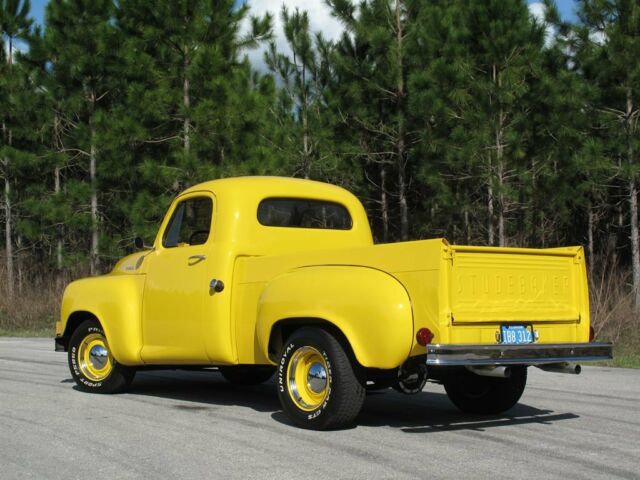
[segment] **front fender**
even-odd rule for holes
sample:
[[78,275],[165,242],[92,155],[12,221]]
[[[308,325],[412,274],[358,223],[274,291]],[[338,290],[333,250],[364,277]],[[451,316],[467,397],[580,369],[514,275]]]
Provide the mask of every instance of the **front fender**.
[[366,367],[388,369],[399,367],[408,357],[411,349],[413,336],[413,315],[409,296],[403,285],[391,275],[372,268],[352,266],[318,266],[297,269],[277,277],[267,284],[259,300],[256,330],[259,345],[263,354],[268,358],[269,339],[275,323],[284,319],[300,318],[321,319],[331,323],[345,335],[359,363]]
[[77,280],[68,285],[63,296],[61,311],[61,330],[65,331],[67,322],[74,312],[88,312],[95,316],[101,324],[105,332],[111,352],[117,361],[125,365],[136,365],[142,363],[140,354],[142,343],[141,318],[142,297],[145,279],[145,275],[107,275]]

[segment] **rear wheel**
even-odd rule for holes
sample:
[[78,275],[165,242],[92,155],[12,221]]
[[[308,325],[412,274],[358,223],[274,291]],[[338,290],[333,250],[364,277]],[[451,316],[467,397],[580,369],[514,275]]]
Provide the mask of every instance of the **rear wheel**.
[[72,375],[80,390],[95,393],[114,393],[126,390],[135,375],[135,369],[117,363],[113,357],[103,330],[99,323],[94,320],[88,320],[79,325],[70,338],[68,356],[69,367]]
[[294,333],[284,345],[278,367],[278,393],[283,410],[295,424],[303,428],[318,430],[342,428],[352,423],[361,410],[365,395],[365,389],[358,378],[357,365],[351,360],[343,347],[330,333],[318,328],[302,328]]
[[219,367],[219,371],[226,380],[233,384],[240,385],[256,385],[264,382],[270,379],[273,375],[275,371],[275,367],[268,366],[241,365],[237,366],[229,366]]
[[503,412],[511,408],[518,403],[526,385],[527,367],[512,367],[510,378],[499,378],[480,376],[465,369],[461,370],[444,381],[444,386],[449,399],[462,411],[468,413],[495,414]]

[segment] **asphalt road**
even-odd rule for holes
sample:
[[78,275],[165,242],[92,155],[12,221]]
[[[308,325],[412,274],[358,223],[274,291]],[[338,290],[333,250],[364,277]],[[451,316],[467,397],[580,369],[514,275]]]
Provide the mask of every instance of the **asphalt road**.
[[391,391],[368,395],[355,428],[330,432],[303,431],[290,425],[280,409],[273,383],[242,388],[227,384],[217,372],[158,371],[139,373],[130,393],[107,396],[87,394],[74,389],[64,353],[54,353],[52,339],[0,338],[0,478],[74,479],[185,478],[333,479],[342,478],[485,478],[640,479],[640,370],[585,367],[581,376],[547,373],[531,367],[529,383],[520,404],[504,415],[485,417],[457,413],[439,385],[428,385],[421,395],[404,396]]

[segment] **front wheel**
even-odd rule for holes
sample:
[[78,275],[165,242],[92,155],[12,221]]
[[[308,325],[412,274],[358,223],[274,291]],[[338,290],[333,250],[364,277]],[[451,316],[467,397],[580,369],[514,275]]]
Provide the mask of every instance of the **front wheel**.
[[462,411],[468,413],[491,414],[502,413],[517,404],[526,386],[527,374],[527,367],[512,367],[510,378],[500,378],[481,376],[475,374],[467,370],[461,370],[443,382],[448,398]]
[[115,393],[125,390],[129,385],[135,375],[135,369],[117,363],[113,357],[103,330],[99,323],[94,320],[87,320],[78,327],[70,338],[68,356],[69,367],[72,375],[80,390],[93,393]]
[[288,339],[283,348],[278,367],[278,394],[283,410],[297,426],[308,429],[321,430],[342,428],[352,423],[359,413],[365,398],[365,389],[358,378],[357,364],[351,360],[342,345],[329,333],[321,329],[304,327],[298,330]]

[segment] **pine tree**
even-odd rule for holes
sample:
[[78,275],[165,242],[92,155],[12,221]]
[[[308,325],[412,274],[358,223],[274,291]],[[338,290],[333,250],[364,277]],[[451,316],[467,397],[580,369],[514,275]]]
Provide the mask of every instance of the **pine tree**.
[[582,0],[580,4],[579,15],[584,27],[579,31],[581,49],[580,56],[584,59],[586,76],[598,85],[600,94],[593,107],[597,127],[601,134],[604,150],[612,165],[619,165],[619,177],[625,185],[629,216],[629,233],[634,295],[636,307],[640,310],[640,239],[638,221],[638,186],[640,139],[638,124],[640,113],[640,67],[636,59],[640,56],[640,6],[635,0]]
[[100,193],[99,174],[99,162],[103,153],[100,149],[104,131],[108,128],[108,112],[118,93],[115,66],[118,62],[119,38],[113,23],[114,6],[111,0],[80,0],[71,2],[63,0],[52,0],[47,6],[47,19],[46,40],[52,49],[51,56],[56,60],[52,66],[53,74],[64,88],[58,93],[64,95],[64,122],[71,127],[66,139],[65,152],[85,158],[88,163],[89,180],[88,185],[90,205],[89,209],[91,242],[89,259],[90,273],[95,276],[100,270],[100,232],[101,214],[99,204]]
[[292,111],[283,110],[282,114],[290,119],[292,126],[296,126],[285,140],[291,149],[290,155],[294,158],[292,175],[308,178],[327,178],[331,154],[330,149],[323,150],[326,132],[323,127],[323,121],[327,113],[324,95],[330,72],[328,71],[331,46],[320,33],[311,34],[308,13],[297,9],[291,13],[284,4],[281,11],[284,34],[292,55],[277,51],[275,43],[271,42],[265,56],[265,62],[268,67],[278,78],[282,85],[283,92],[291,103]]
[[410,232],[409,203],[412,166],[412,150],[417,132],[409,128],[408,97],[406,82],[409,74],[406,41],[410,18],[406,1],[375,0],[360,3],[356,6],[350,0],[329,0],[334,15],[342,21],[347,31],[337,44],[334,58],[336,73],[336,91],[346,102],[336,108],[344,124],[352,124],[350,129],[356,136],[354,150],[365,150],[359,156],[364,159],[365,176],[369,176],[367,170],[376,170],[375,179],[371,180],[378,192],[380,211],[381,238],[385,241],[392,236],[390,232],[393,228],[401,240],[408,240]]
[[[118,3],[117,25],[123,36],[122,57],[119,67],[124,84],[123,97],[113,113],[112,142],[114,152],[121,156],[125,151],[131,173],[129,181],[120,187],[125,196],[118,203],[118,223],[126,225],[124,232],[133,230],[149,239],[172,197],[183,188],[203,180],[245,171],[241,165],[245,160],[260,172],[259,162],[270,156],[260,149],[262,129],[268,123],[266,97],[275,95],[271,79],[254,75],[250,65],[240,58],[242,54],[270,37],[271,17],[249,18],[247,6],[237,7],[233,1],[188,0],[159,4],[138,0],[124,0]],[[121,179],[122,159],[113,155],[113,183]],[[244,35],[240,30],[245,20],[250,26]]]
[[4,179],[4,192],[3,201],[5,216],[5,244],[7,275],[7,294],[10,299],[13,295],[15,279],[14,275],[13,230],[11,182],[11,160],[15,153],[13,146],[13,132],[11,123],[12,115],[19,106],[15,104],[13,96],[15,92],[15,79],[16,75],[14,66],[15,44],[16,39],[23,37],[28,33],[32,22],[29,18],[30,4],[29,0],[2,0],[0,4],[0,31],[4,45],[4,40],[8,42],[6,63],[2,62],[2,75],[3,81],[1,87],[4,91],[5,102],[2,111],[2,139],[3,143],[2,156],[2,171]]

